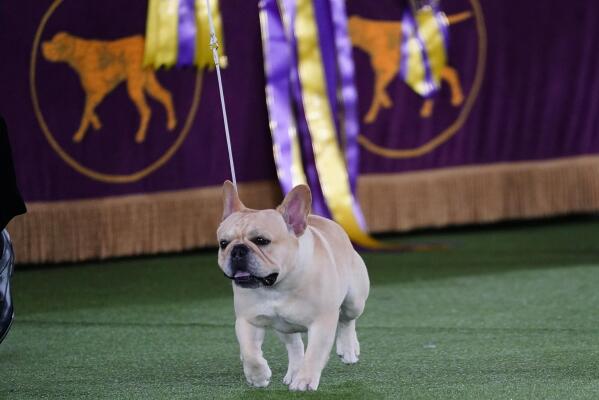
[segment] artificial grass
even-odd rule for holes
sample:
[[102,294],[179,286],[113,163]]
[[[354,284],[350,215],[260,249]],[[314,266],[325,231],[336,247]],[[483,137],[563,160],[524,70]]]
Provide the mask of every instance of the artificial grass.
[[13,279],[17,318],[10,334],[0,346],[0,399],[85,399],[193,399],[232,398],[251,399],[305,398],[364,399],[599,399],[599,218],[549,223],[424,234],[402,237],[419,241],[440,241],[451,244],[450,251],[406,254],[364,253],[373,285],[365,314],[357,324],[363,355],[356,366],[344,366],[334,354],[325,368],[318,393],[291,394],[281,382],[286,368],[286,353],[273,334],[268,334],[264,349],[274,375],[268,389],[253,389],[245,385],[233,326],[234,318],[230,285],[216,265],[215,252],[143,258],[36,269],[18,269]]

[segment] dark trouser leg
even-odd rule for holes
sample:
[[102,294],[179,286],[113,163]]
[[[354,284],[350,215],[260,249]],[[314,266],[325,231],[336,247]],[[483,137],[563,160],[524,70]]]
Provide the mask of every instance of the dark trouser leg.
[[8,232],[5,229],[0,232],[0,343],[5,338],[10,328],[14,316],[14,312],[11,294],[10,291],[10,280],[13,272],[14,264],[14,253]]

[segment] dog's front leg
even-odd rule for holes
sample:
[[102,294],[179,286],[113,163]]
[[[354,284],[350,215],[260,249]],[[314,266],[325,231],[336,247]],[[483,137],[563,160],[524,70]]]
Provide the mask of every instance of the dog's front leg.
[[302,366],[298,372],[293,378],[289,388],[290,390],[297,391],[316,390],[318,387],[321,373],[328,360],[335,337],[338,314],[333,314],[322,317],[315,321],[308,329],[308,342]]
[[288,354],[288,369],[283,381],[284,384],[289,385],[301,367],[304,356],[304,346],[301,335],[300,333],[293,333],[289,334],[276,331],[281,341],[285,344]]
[[264,328],[254,326],[244,319],[238,318],[236,321],[236,333],[240,347],[244,373],[249,384],[256,387],[265,387],[269,384],[271,376],[271,371],[267,363],[262,354],[261,348],[264,338],[265,332]]
[[102,96],[95,94],[88,94],[86,98],[86,102],[79,129],[76,132],[73,137],[73,141],[78,143],[84,139],[85,135],[90,123],[95,117],[94,127],[96,122],[100,123],[95,116],[94,108],[101,102]]

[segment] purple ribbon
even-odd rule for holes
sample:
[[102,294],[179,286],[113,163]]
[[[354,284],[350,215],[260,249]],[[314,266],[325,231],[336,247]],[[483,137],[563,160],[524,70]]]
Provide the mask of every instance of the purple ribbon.
[[195,58],[196,34],[195,9],[195,0],[179,0],[178,13],[178,49],[177,66],[193,66]]
[[411,26],[412,20],[408,18],[409,10],[405,9],[402,15],[401,26],[402,33],[401,48],[401,59],[399,73],[403,80],[406,81],[407,79],[407,72],[409,56],[409,40],[415,27]]
[[292,151],[292,144],[289,132],[294,126],[290,92],[291,50],[286,37],[276,0],[265,0],[260,3],[261,12],[266,20],[263,28],[263,45],[266,79],[267,83],[266,87],[267,105],[269,114],[270,126],[273,142],[278,153],[275,157],[279,181],[284,194],[288,193],[293,188],[292,175],[291,171],[293,162]]
[[[332,8],[329,0],[313,0],[314,11],[318,33],[317,33],[326,84],[327,94],[333,117],[334,115],[336,132],[340,132],[340,122],[338,116],[338,91],[339,87],[338,76],[336,32],[336,28],[333,23]],[[337,139],[342,140],[341,135]]]
[[[339,75],[343,122],[341,125],[345,131],[345,155],[350,186],[355,201],[357,181],[359,173],[359,148],[357,139],[359,132],[358,99],[355,81],[355,69],[353,59],[352,46],[348,31],[348,26],[347,15],[345,5],[345,0],[330,0],[330,5],[332,20],[334,28],[335,41],[337,58],[337,67]],[[365,228],[365,221],[358,202],[353,202],[354,213],[362,227]]]
[[[283,192],[288,193],[292,187],[292,145],[288,131],[296,124],[302,151],[305,175],[312,190],[313,203],[312,210],[315,214],[331,217],[323,195],[314,157],[310,133],[303,106],[302,93],[298,70],[297,50],[294,29],[296,6],[296,0],[264,0],[260,5],[264,21],[263,44],[267,86],[267,104],[270,118],[273,141],[278,152],[276,159],[279,179]],[[320,49],[327,82],[327,91],[333,115],[342,107],[343,111],[343,121],[334,121],[339,133],[339,126],[344,126],[346,137],[346,158],[350,186],[354,195],[359,171],[359,150],[357,140],[359,127],[357,105],[357,93],[354,81],[354,69],[351,44],[347,30],[347,19],[343,0],[316,0],[315,5],[315,12],[319,34]],[[363,216],[358,203],[353,201],[354,212],[363,226]],[[296,118],[294,122],[294,108]],[[341,95],[339,100],[337,94]]]

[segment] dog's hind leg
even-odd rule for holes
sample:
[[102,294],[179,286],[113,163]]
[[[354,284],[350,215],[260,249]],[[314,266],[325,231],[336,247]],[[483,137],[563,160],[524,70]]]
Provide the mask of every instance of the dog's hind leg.
[[288,354],[288,369],[283,381],[284,384],[289,385],[292,381],[293,378],[299,370],[302,364],[304,355],[304,346],[301,335],[300,333],[287,334],[275,330],[281,341],[285,344]]
[[420,116],[423,118],[428,118],[432,115],[434,103],[435,102],[431,99],[426,99],[423,104],[420,110]]
[[86,97],[86,102],[80,126],[76,133],[74,134],[73,139],[74,142],[81,142],[85,136],[87,130],[91,121],[95,128],[95,125],[93,121],[95,115],[94,111],[95,107],[99,104],[103,97],[99,95],[92,95],[88,94]]
[[348,292],[341,306],[337,329],[336,346],[336,351],[343,363],[352,364],[358,361],[360,353],[360,347],[356,331],[356,320],[362,313],[364,309],[369,290],[369,278],[363,260],[356,254],[354,261],[354,265],[350,273],[351,278]]
[[379,111],[380,105],[379,106],[378,96],[375,94],[372,101],[371,105],[367,113],[364,118],[364,122],[366,123],[370,123],[374,122],[377,116]]
[[457,71],[453,68],[449,66],[445,66],[441,71],[441,78],[445,80],[449,84],[451,93],[451,104],[454,106],[458,106],[462,104],[464,100],[464,96]]
[[269,385],[272,374],[267,362],[263,356],[261,347],[265,336],[265,329],[253,325],[243,319],[238,318],[235,325],[236,333],[240,347],[244,373],[249,384],[256,387],[265,387]]
[[[373,98],[371,106],[364,119],[364,122],[371,123],[375,121],[378,115],[381,106],[385,108],[390,108],[393,104],[386,91],[387,86],[395,76],[397,71],[395,70],[379,69],[375,69],[375,86]],[[375,68],[374,64],[372,68]]]
[[127,87],[129,95],[138,110],[140,117],[140,125],[134,139],[137,143],[141,143],[145,141],[149,121],[151,117],[151,110],[146,102],[143,87],[143,82],[131,76],[127,82]]
[[162,87],[156,78],[153,71],[146,71],[146,83],[145,87],[148,94],[152,97],[158,101],[164,106],[167,113],[167,129],[172,130],[176,127],[177,121],[172,99],[172,97],[169,91]]
[[337,329],[336,346],[336,352],[344,364],[353,364],[358,362],[360,353],[360,347],[355,328],[355,319],[344,319],[340,318]]

